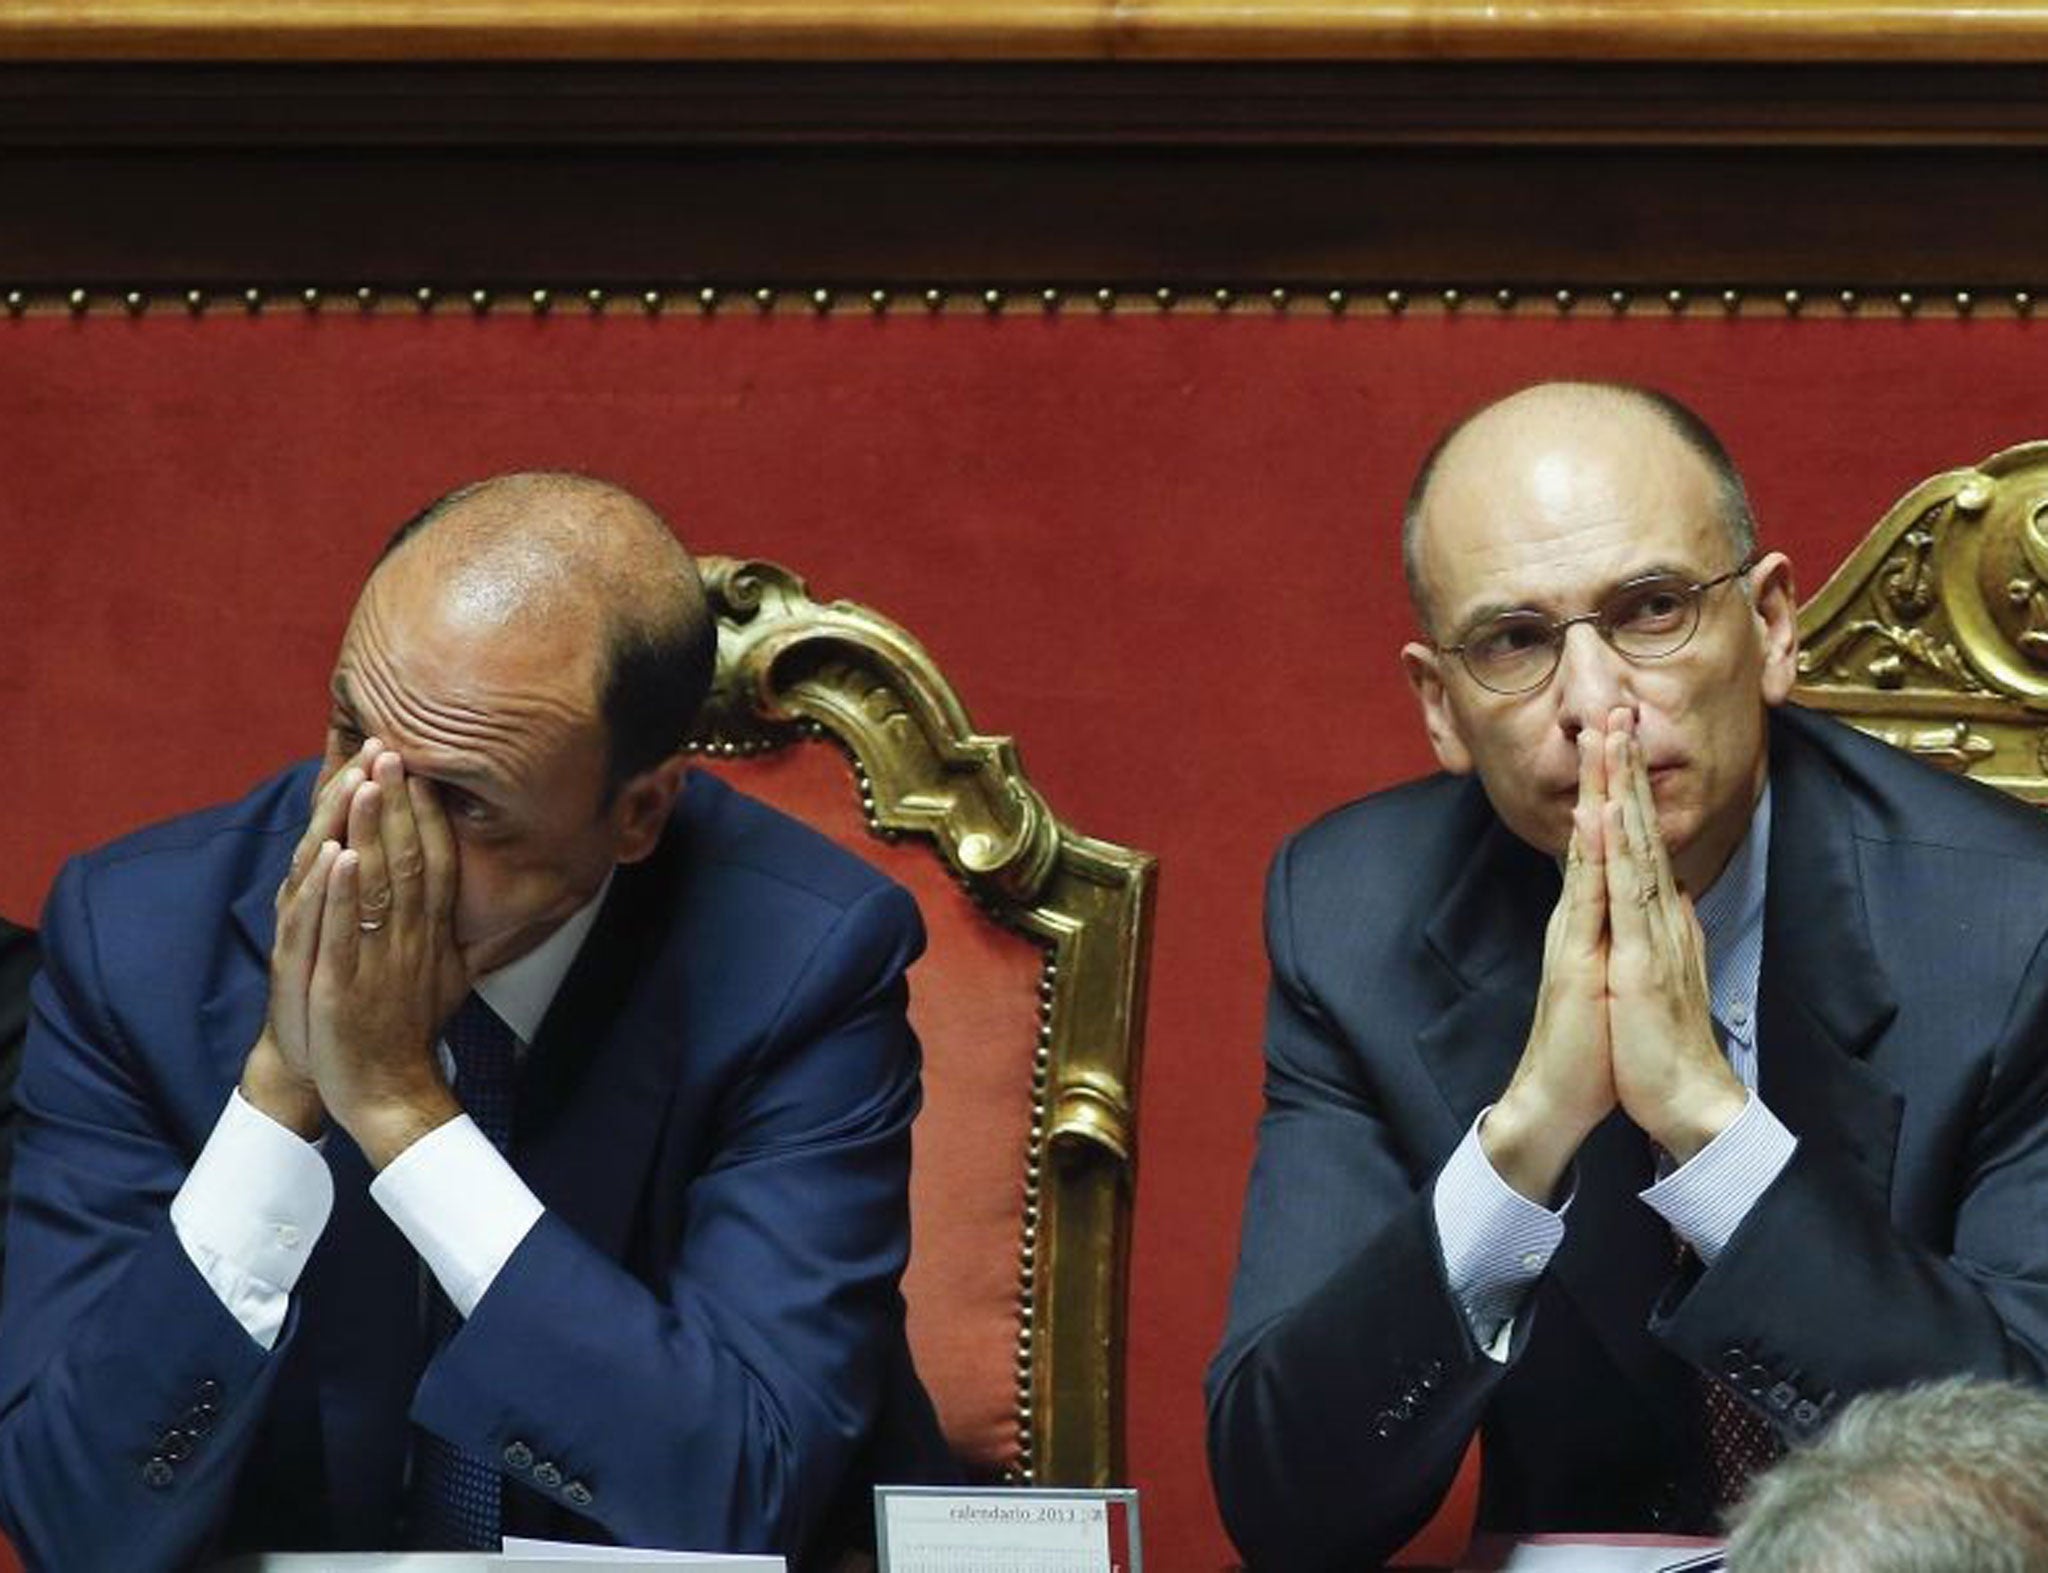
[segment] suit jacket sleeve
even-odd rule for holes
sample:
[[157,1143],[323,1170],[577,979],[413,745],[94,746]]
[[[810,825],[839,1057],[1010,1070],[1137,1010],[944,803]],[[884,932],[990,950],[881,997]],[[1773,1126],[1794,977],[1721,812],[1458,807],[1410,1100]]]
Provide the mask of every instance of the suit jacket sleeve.
[[[1686,1360],[1725,1381],[1794,1441],[1811,1435],[1855,1394],[1957,1374],[2040,1383],[2048,1368],[2048,1057],[2048,950],[2039,950],[2011,993],[2009,1015],[1988,1045],[1959,1034],[1941,1057],[1979,1067],[1966,1098],[1951,1102],[1922,1090],[1917,1100],[1845,1063],[1834,1101],[1865,1099],[1873,1111],[1852,1123],[1891,1165],[1892,1183],[1884,1187],[1851,1140],[1803,1139],[1788,1166],[1753,1208],[1711,1270],[1683,1278],[1659,1306],[1652,1330]],[[1904,1118],[1948,1147],[1946,1163],[1932,1168],[1908,1150],[1892,1153]]]
[[88,866],[73,864],[60,876],[45,913],[45,969],[35,984],[18,1098],[24,1121],[17,1154],[4,1314],[0,1319],[0,1504],[9,1533],[34,1567],[153,1569],[181,1566],[197,1559],[222,1517],[294,1323],[288,1320],[276,1352],[266,1355],[230,1315],[191,1264],[169,1223],[168,1208],[200,1144],[170,1130],[108,1004],[86,894]]
[[[1266,1029],[1266,1103],[1248,1195],[1229,1326],[1207,1381],[1211,1470],[1228,1529],[1252,1566],[1291,1569],[1374,1566],[1415,1532],[1441,1501],[1487,1400],[1506,1369],[1476,1349],[1444,1275],[1428,1198],[1432,1179],[1397,1137],[1384,1102],[1385,1091],[1297,967],[1291,842],[1276,858],[1268,883],[1266,929],[1272,973]],[[1515,1354],[1527,1338],[1527,1313],[1517,1325]]]
[[658,1293],[551,1212],[522,1241],[463,1328],[428,1367],[412,1411],[417,1422],[484,1456],[506,1461],[511,1477],[564,1503],[629,1544],[796,1551],[812,1534],[877,1413],[901,1316],[897,1284],[907,1255],[910,1124],[919,1102],[918,1054],[907,1024],[904,970],[923,944],[914,904],[899,888],[879,885],[847,907],[796,975],[721,1117],[723,1149],[709,1171],[690,1183],[682,1238]]

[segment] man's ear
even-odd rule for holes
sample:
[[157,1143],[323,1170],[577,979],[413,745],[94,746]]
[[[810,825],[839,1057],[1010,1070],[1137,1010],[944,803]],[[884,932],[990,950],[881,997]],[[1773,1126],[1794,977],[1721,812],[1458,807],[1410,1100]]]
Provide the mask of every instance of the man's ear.
[[659,842],[688,770],[687,756],[677,752],[625,782],[616,793],[610,811],[615,847],[615,861],[621,864],[637,863],[650,855]]
[[1796,683],[1798,645],[1797,606],[1792,567],[1785,554],[1774,552],[1763,556],[1749,574],[1750,597],[1758,621],[1763,660],[1761,680],[1762,697],[1769,706],[1783,703]]
[[1443,655],[1425,644],[1411,641],[1400,651],[1403,670],[1421,708],[1423,722],[1433,750],[1441,768],[1453,774],[1467,774],[1473,769],[1473,762],[1452,707],[1442,671]]

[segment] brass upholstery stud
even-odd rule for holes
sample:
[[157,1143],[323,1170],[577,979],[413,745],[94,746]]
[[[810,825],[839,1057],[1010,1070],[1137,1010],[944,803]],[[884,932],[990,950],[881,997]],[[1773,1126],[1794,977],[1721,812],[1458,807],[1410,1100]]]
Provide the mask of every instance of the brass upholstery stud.
[[877,288],[870,291],[868,297],[871,310],[878,315],[886,313],[890,303],[890,293],[885,289]]
[[1095,292],[1095,299],[1099,310],[1107,312],[1113,309],[1116,303],[1117,297],[1116,291],[1112,288],[1106,286],[1098,288]]
[[935,313],[942,311],[946,303],[946,292],[938,288],[933,287],[923,290],[923,301],[928,311]]
[[354,293],[358,309],[365,312],[373,311],[378,302],[378,293],[372,287],[366,285],[357,287]]
[[1838,295],[1838,299],[1844,314],[1855,314],[1860,304],[1860,298],[1858,292],[1849,288],[1843,288]]
[[1576,300],[1575,292],[1568,288],[1561,288],[1556,290],[1553,297],[1556,308],[1560,314],[1567,314],[1572,310]]
[[1740,312],[1742,304],[1742,295],[1739,290],[1732,288],[1726,288],[1721,292],[1720,299],[1724,312],[1730,315],[1734,315]]
[[1788,288],[1783,293],[1782,298],[1785,309],[1788,315],[1797,316],[1803,307],[1804,299],[1802,292],[1796,288]]
[[1674,287],[1666,292],[1665,299],[1668,309],[1675,314],[1683,312],[1687,304],[1687,297],[1684,291]]
[[1447,312],[1457,312],[1463,305],[1463,294],[1457,287],[1447,287],[1441,293],[1442,303]]
[[471,290],[468,298],[472,311],[479,316],[488,313],[492,304],[492,298],[489,291],[480,287]]
[[140,316],[148,307],[148,298],[143,292],[131,290],[124,293],[122,298],[125,309],[132,316]]
[[818,288],[811,291],[810,300],[814,312],[820,315],[828,314],[833,304],[833,297],[830,289]]
[[1342,288],[1333,288],[1327,292],[1325,298],[1329,311],[1334,315],[1339,315],[1343,313],[1346,307],[1348,296]]
[[435,291],[431,286],[421,285],[414,293],[415,299],[418,309],[422,312],[429,312],[434,308],[436,297]]
[[1387,309],[1392,313],[1397,315],[1405,311],[1407,303],[1407,295],[1401,290],[1397,288],[1386,290],[1384,298]]
[[991,315],[1000,314],[1004,304],[1004,298],[1000,289],[990,288],[982,292],[981,300],[985,311]]
[[584,292],[586,306],[592,315],[602,315],[607,302],[606,291],[598,287],[591,287]]
[[533,310],[536,315],[547,315],[552,308],[552,294],[547,288],[536,288],[531,292],[530,299]]
[[301,300],[308,313],[316,312],[320,309],[322,302],[322,291],[316,286],[308,286],[301,291]]
[[1617,288],[1609,291],[1608,300],[1611,309],[1618,315],[1627,313],[1630,302],[1630,294],[1625,290]]

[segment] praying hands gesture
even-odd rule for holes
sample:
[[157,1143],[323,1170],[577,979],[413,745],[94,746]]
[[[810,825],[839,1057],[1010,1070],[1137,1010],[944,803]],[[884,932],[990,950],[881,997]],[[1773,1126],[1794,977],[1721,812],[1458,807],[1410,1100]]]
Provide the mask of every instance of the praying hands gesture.
[[379,1170],[414,1140],[460,1112],[434,1055],[435,1036],[469,986],[452,930],[457,864],[449,823],[429,783],[405,773],[400,756],[373,739],[317,789],[309,821],[276,898],[278,921],[270,968],[270,1006],[265,1026],[246,1063],[240,1089],[252,1104],[310,1140],[330,1114]]
[[1579,733],[1579,786],[1562,893],[1547,928],[1543,972],[1530,1037],[1512,1079],[1481,1127],[1481,1141],[1496,1171],[1521,1194],[1548,1204],[1583,1138],[1616,1106],[1681,1164],[1741,1113],[1747,1093],[1721,1053],[1709,1012],[1704,942],[1690,896],[1679,888],[1660,834],[1651,785],[1630,711],[1616,709],[1603,730]]

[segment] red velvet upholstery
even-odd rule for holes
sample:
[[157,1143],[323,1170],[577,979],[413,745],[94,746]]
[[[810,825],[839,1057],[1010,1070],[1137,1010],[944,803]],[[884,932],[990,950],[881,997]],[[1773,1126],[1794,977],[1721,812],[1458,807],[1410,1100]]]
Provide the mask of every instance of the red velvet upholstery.
[[61,855],[148,818],[223,795],[317,740],[326,665],[357,580],[392,524],[446,485],[513,465],[568,464],[619,477],[664,505],[692,544],[799,565],[820,595],[858,598],[916,631],[989,728],[1021,736],[1033,779],[1075,824],[1161,855],[1133,1264],[1128,1434],[1153,1562],[1180,1573],[1230,1561],[1204,1471],[1201,1374],[1220,1330],[1259,1092],[1261,874],[1280,835],[1331,804],[1425,768],[1429,757],[1394,659],[1408,632],[1393,527],[1411,471],[1438,427],[1473,402],[1540,375],[1577,374],[1657,382],[1699,406],[1747,467],[1767,541],[1791,549],[1809,593],[1895,498],[1924,476],[2047,432],[2048,322],[1998,320],[1614,315],[1586,304],[1564,318],[1538,302],[1525,315],[1210,314],[672,315],[359,317],[341,313],[0,319],[0,912],[32,917]]

